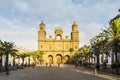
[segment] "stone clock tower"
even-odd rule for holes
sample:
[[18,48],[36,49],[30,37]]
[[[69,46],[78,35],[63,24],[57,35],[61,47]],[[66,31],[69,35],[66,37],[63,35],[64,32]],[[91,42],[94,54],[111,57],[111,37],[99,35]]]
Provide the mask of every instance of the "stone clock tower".
[[78,26],[75,21],[74,24],[72,26],[71,39],[73,41],[79,41],[79,35]]
[[[44,63],[56,64],[59,63],[68,63],[73,55],[75,54],[73,53],[77,53],[79,48],[79,33],[78,26],[76,22],[73,23],[71,28],[72,28],[71,34],[69,38],[69,36],[65,36],[65,39],[63,36],[63,30],[60,28],[58,28],[54,31],[53,31],[55,35],[53,38],[50,34],[48,38],[46,36],[45,25],[43,21],[42,20],[40,24],[39,24],[38,39],[38,50],[43,51],[44,51],[44,57],[43,55]],[[75,51],[71,53],[70,50],[70,48],[73,48],[74,50]]]
[[75,50],[77,50],[79,46],[78,43],[79,45],[79,35],[78,26],[75,21],[74,24],[72,26],[71,39],[74,51]]
[[38,32],[38,40],[40,40],[41,41],[46,39],[46,36],[45,25],[43,21],[39,24],[39,28],[40,30]]

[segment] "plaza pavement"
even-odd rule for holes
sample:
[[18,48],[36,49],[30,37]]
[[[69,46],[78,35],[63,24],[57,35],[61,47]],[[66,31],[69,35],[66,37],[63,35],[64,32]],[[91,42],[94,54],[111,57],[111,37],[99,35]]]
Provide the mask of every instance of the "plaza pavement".
[[0,80],[120,80],[120,78],[113,75],[114,76],[112,76],[108,74],[99,74],[95,75],[94,72],[94,71],[89,70],[82,67],[75,68],[73,65],[60,65],[60,67],[56,66],[48,67],[50,66],[39,66],[34,68],[30,67],[28,68],[22,69],[11,71],[10,70],[10,75],[5,75],[5,72],[1,73],[0,74]]

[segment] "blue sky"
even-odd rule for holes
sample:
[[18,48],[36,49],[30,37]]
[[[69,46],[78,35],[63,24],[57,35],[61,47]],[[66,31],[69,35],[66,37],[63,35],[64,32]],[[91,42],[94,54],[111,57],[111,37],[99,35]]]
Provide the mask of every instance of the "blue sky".
[[48,37],[50,33],[54,38],[54,32],[55,28],[60,27],[64,30],[63,35],[66,35],[70,36],[71,30],[71,26],[75,20],[77,22],[79,26],[80,38],[80,46],[81,46],[87,43],[89,40],[100,32],[101,32],[101,29],[106,28],[103,26],[108,26],[108,21],[118,14],[119,13],[118,10],[120,7],[120,1],[118,0],[0,0],[0,39],[4,40],[9,41],[15,42],[18,47],[23,47],[30,50],[37,50],[37,32],[39,28],[39,24],[42,19],[45,22],[46,26],[47,35]]

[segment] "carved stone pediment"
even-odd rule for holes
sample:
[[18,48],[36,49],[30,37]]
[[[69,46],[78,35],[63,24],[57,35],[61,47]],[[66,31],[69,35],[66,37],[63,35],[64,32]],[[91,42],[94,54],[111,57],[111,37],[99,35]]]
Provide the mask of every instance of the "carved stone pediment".
[[57,35],[62,36],[63,31],[61,30],[63,29],[59,29],[59,28],[55,30],[55,35],[57,36],[59,36]]

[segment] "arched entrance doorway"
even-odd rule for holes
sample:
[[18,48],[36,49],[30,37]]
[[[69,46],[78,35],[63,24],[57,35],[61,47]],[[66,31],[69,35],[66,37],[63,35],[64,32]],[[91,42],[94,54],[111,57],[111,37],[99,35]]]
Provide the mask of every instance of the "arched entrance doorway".
[[56,62],[57,64],[61,64],[62,62],[62,55],[61,54],[57,54],[56,57]]
[[49,64],[53,64],[53,56],[51,55],[48,56],[49,62]]
[[64,63],[68,64],[70,61],[70,56],[69,55],[65,55],[64,59]]

